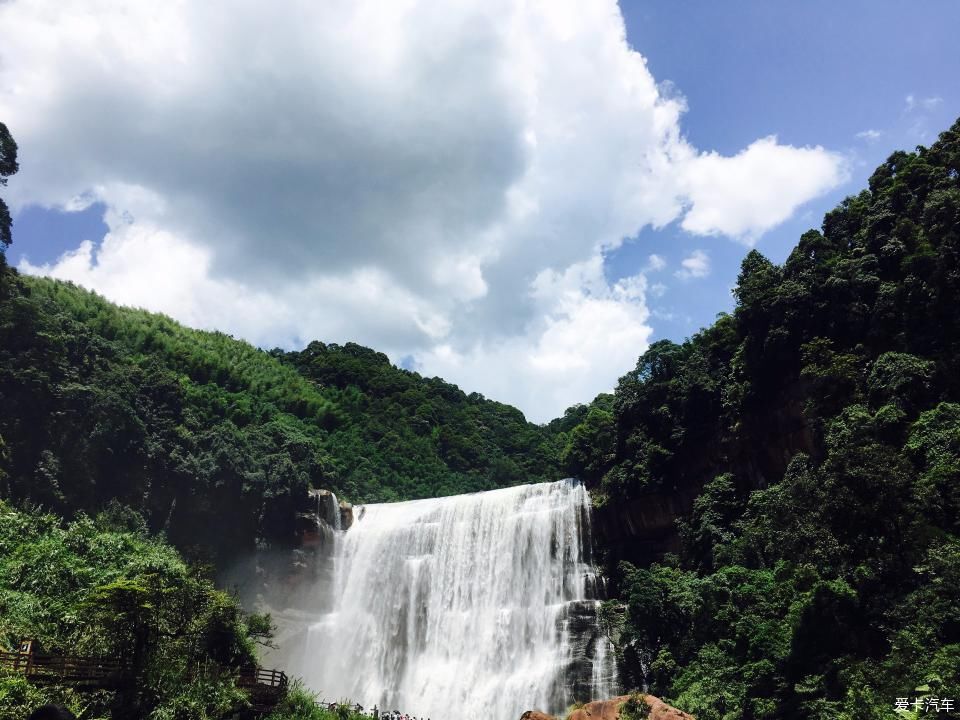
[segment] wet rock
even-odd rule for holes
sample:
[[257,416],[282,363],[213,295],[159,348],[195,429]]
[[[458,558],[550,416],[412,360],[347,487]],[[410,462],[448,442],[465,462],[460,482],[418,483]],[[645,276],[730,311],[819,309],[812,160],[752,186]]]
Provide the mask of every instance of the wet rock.
[[318,516],[320,520],[334,530],[340,530],[342,525],[341,519],[342,515],[341,504],[332,491],[324,489],[314,489],[309,491],[309,495],[313,504],[312,510]]
[[345,531],[353,525],[354,518],[353,506],[347,502],[342,500],[339,502],[340,524],[341,529]]

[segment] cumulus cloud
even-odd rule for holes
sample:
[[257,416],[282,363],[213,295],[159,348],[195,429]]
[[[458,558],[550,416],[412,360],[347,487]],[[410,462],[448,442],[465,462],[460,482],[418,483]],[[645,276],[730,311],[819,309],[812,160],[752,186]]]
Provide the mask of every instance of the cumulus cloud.
[[875,129],[866,129],[866,130],[856,133],[855,137],[869,143],[876,142],[883,134],[883,132]]
[[97,200],[106,204],[109,233],[100,243],[85,243],[53,264],[23,268],[75,280],[121,302],[163,311],[187,323],[233,332],[263,345],[295,346],[311,339],[364,342],[491,397],[515,403],[539,421],[610,387],[644,348],[650,333],[643,275],[613,284],[604,279],[601,257],[646,226],[661,227],[675,221],[693,235],[726,235],[748,243],[845,178],[842,158],[819,147],[796,148],[764,137],[732,157],[699,151],[683,138],[679,123],[687,104],[675,90],[654,80],[641,54],[629,48],[616,2],[464,0],[446,3],[329,2],[141,3],[114,1],[15,0],[0,4],[0,113],[19,143],[22,169],[8,195],[15,209],[30,204],[75,210]]
[[649,312],[645,302],[646,278],[641,274],[620,280],[611,286],[603,279],[602,258],[598,256],[586,262],[575,264],[561,273],[546,270],[536,278],[532,295],[539,311],[526,334],[495,343],[483,341],[459,350],[445,344],[436,347],[421,357],[420,365],[438,372],[441,376],[464,378],[474,387],[483,387],[485,394],[494,398],[511,397],[522,408],[551,408],[542,418],[554,417],[575,402],[589,401],[598,393],[612,388],[617,378],[635,364],[639,348],[647,348],[652,330],[648,324]]
[[783,222],[791,216],[800,204],[837,186],[847,178],[847,168],[843,158],[820,147],[802,148],[781,145],[773,135],[756,141],[735,156],[725,157],[715,153],[704,153],[689,161],[684,168],[683,179],[692,206],[680,225],[692,233],[706,235],[721,234],[740,239],[750,244],[764,231]]
[[705,251],[699,249],[694,251],[680,262],[682,268],[675,273],[676,277],[685,280],[696,278],[702,278],[708,276],[711,268],[709,257]]
[[390,275],[374,267],[359,267],[341,275],[316,273],[274,288],[261,288],[212,272],[212,252],[145,221],[107,215],[110,230],[99,245],[85,240],[76,250],[66,253],[53,264],[35,265],[25,260],[19,265],[22,271],[73,281],[96,290],[119,303],[165,313],[193,327],[226,330],[266,348],[280,343],[297,347],[317,338],[358,341],[399,353],[399,349],[426,338],[444,338],[450,329],[446,318],[420,297],[395,282]]

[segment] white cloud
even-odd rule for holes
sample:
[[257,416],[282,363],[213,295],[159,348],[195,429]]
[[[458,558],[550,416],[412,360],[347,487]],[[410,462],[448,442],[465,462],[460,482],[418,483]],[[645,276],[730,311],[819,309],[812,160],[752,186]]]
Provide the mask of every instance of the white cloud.
[[534,297],[541,311],[524,335],[493,344],[482,341],[459,351],[447,345],[438,346],[419,359],[420,369],[450,377],[493,398],[511,397],[522,408],[536,408],[535,419],[544,420],[557,416],[576,401],[586,401],[613,387],[617,378],[635,364],[639,349],[646,349],[652,331],[648,324],[649,312],[645,303],[646,280],[642,274],[624,279],[610,286],[603,279],[602,259],[599,255],[591,260],[572,266],[562,273],[544,272],[535,281]]
[[[616,2],[457,0],[451,3],[297,2],[275,5],[243,0],[230,5],[47,0],[0,2],[0,113],[20,145],[21,172],[7,190],[15,209],[30,203],[77,210],[97,200],[106,203],[109,234],[98,247],[88,242],[49,266],[23,268],[76,280],[116,300],[160,310],[190,324],[223,329],[261,344],[291,346],[313,339],[364,342],[498,399],[513,402],[540,421],[611,386],[645,348],[649,330],[643,277],[611,284],[603,277],[601,257],[646,226],[660,227],[678,219],[693,234],[723,234],[749,242],[843,180],[843,159],[821,148],[795,148],[765,137],[731,158],[697,151],[680,133],[684,98],[652,77],[642,56],[629,48]],[[652,256],[647,271],[662,269]]]
[[856,133],[855,137],[869,143],[876,142],[879,138],[883,136],[883,132],[875,129],[866,129],[866,130]]
[[666,260],[661,256],[656,254],[652,254],[648,257],[647,270],[653,272],[661,270],[666,267]]
[[908,94],[905,99],[905,112],[910,113],[916,110],[926,111],[930,111],[934,110],[942,104],[943,100],[940,96],[921,97],[919,98],[912,94]]
[[847,168],[843,158],[820,147],[800,148],[780,145],[773,135],[756,141],[735,156],[725,157],[715,153],[704,153],[686,163],[683,181],[692,205],[681,224],[684,229],[696,234],[724,234],[752,244],[762,232],[785,221],[808,199],[822,194],[847,180]]
[[52,264],[36,266],[24,260],[19,269],[72,281],[94,289],[119,303],[165,313],[193,327],[226,330],[262,346],[301,345],[316,337],[339,342],[354,340],[389,349],[393,352],[422,337],[445,337],[449,330],[446,317],[377,268],[357,268],[344,275],[317,274],[268,290],[230,278],[218,276],[212,271],[210,251],[145,222],[129,222],[109,217],[110,230],[99,247],[87,240]]
[[685,280],[696,278],[702,278],[708,276],[711,268],[709,257],[703,250],[694,250],[690,255],[681,261],[681,269],[674,274],[679,278]]

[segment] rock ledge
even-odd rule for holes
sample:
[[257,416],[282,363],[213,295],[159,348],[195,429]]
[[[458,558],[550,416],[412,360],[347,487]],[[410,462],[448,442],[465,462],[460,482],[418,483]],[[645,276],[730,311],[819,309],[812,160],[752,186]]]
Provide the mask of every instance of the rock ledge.
[[[631,696],[623,695],[607,700],[593,701],[574,711],[565,720],[619,720],[621,707]],[[692,716],[665,703],[655,696],[646,694],[641,696],[650,708],[648,720],[695,720]],[[524,712],[519,720],[559,720],[553,716],[535,710]]]

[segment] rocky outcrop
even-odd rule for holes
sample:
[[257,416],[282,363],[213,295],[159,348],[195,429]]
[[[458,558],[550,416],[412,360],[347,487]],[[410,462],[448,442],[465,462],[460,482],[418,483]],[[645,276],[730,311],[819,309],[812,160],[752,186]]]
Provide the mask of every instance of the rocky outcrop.
[[351,527],[354,521],[354,510],[353,505],[343,500],[339,500],[339,509],[341,521],[341,529],[345,531]]
[[[566,720],[619,720],[621,707],[630,698],[629,694],[610,699],[591,702],[570,714]],[[642,695],[640,696],[650,709],[648,720],[694,720],[692,716],[665,703],[657,697],[652,695]]]
[[353,508],[351,504],[342,500],[338,500],[336,496],[332,491],[325,489],[313,489],[308,492],[307,505],[304,509],[306,514],[313,514],[320,521],[335,530],[347,530],[353,522]]
[[609,567],[614,566],[621,560],[628,560],[636,564],[647,564],[661,559],[665,553],[679,551],[679,539],[676,528],[676,520],[688,513],[700,488],[689,487],[668,493],[650,493],[626,502],[610,503],[594,509],[592,520],[595,546],[605,552],[605,564]]
[[547,714],[536,710],[530,710],[532,711],[527,711],[521,716],[520,720],[557,720],[552,716]]
[[222,576],[224,584],[236,588],[247,605],[268,608],[275,616],[284,610],[317,613],[326,611],[327,596],[314,589],[332,585],[334,574],[333,554],[337,537],[352,525],[354,518],[353,506],[349,503],[339,500],[332,491],[324,489],[311,489],[304,492],[300,499],[293,529],[293,542],[288,546],[262,547],[248,559]]
[[[575,710],[567,716],[566,720],[619,720],[621,708],[626,701],[630,699],[630,695],[623,695],[607,700],[593,701]],[[652,695],[640,695],[649,708],[648,720],[695,720],[692,716],[665,703],[657,697]],[[557,720],[557,718],[536,710],[524,712],[519,720]]]
[[722,473],[731,472],[746,490],[764,488],[780,479],[791,459],[800,452],[816,457],[817,446],[813,429],[804,415],[804,406],[812,391],[805,383],[799,381],[786,388],[771,404],[776,410],[747,416],[740,434],[742,439],[721,441],[719,434],[706,439],[698,451],[675,459],[669,478],[664,484],[639,493],[627,500],[621,499],[594,508],[591,521],[595,547],[603,553],[603,564],[612,569],[621,559],[642,566],[661,560],[666,553],[678,553],[680,545],[676,521],[690,513],[693,503],[705,484]]

